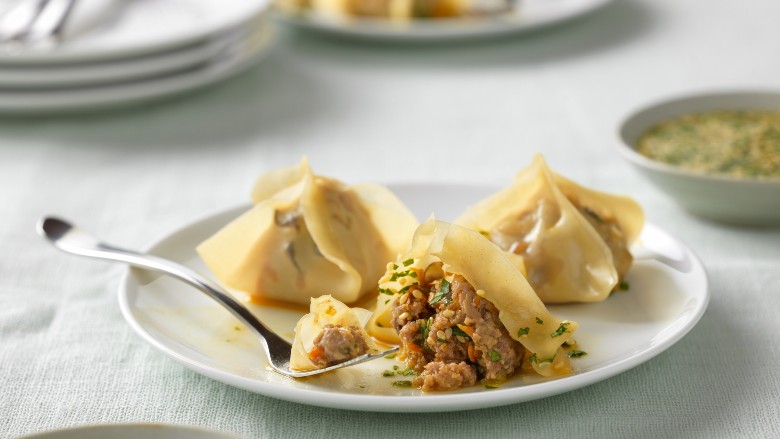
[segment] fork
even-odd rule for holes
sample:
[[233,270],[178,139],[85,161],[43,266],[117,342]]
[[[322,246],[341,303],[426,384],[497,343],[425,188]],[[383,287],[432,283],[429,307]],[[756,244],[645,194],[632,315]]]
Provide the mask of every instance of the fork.
[[289,377],[298,378],[315,375],[377,359],[396,352],[398,347],[374,354],[365,354],[352,359],[326,368],[307,371],[293,371],[288,367],[292,348],[289,342],[269,330],[243,305],[234,299],[218,285],[203,277],[187,267],[163,258],[117,247],[104,243],[60,218],[44,217],[37,224],[37,232],[59,249],[69,253],[95,258],[127,263],[136,267],[162,272],[187,283],[203,292],[223,306],[241,321],[253,330],[259,339],[272,369],[281,374]]
[[57,45],[62,39],[63,31],[77,0],[18,0],[16,4],[7,10],[0,17],[0,45],[11,45],[21,46],[49,42]]

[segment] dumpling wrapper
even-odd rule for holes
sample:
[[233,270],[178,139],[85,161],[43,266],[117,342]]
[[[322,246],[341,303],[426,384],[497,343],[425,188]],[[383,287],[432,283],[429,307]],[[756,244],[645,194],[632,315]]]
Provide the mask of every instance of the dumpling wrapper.
[[[405,268],[415,268],[423,270],[433,263],[442,262],[446,272],[462,275],[474,288],[478,295],[491,302],[499,310],[499,319],[510,335],[536,356],[539,362],[531,364],[537,372],[545,376],[553,375],[551,364],[554,358],[566,358],[561,347],[580,326],[574,321],[558,319],[549,312],[520,271],[501,249],[477,232],[454,224],[450,224],[431,218],[420,226],[415,233],[410,250],[398,259],[397,265],[403,265],[403,261],[415,260]],[[391,325],[393,307],[398,295],[390,296],[380,293],[375,310],[368,325],[368,333],[380,340],[394,344],[400,344],[400,339]],[[415,282],[414,278],[407,276],[391,281],[394,264],[389,264],[387,273],[380,281],[380,288],[397,292],[405,286]],[[557,336],[552,336],[563,324],[565,331]]]
[[311,299],[310,306],[310,313],[303,316],[298,322],[295,328],[295,336],[292,347],[290,365],[291,370],[305,371],[319,369],[308,356],[314,347],[314,341],[326,325],[331,324],[337,326],[359,328],[362,336],[369,348],[369,353],[375,353],[379,351],[377,345],[364,328],[371,315],[370,311],[360,308],[351,308],[329,295],[326,295]]
[[405,249],[418,223],[414,216],[393,193],[383,186],[370,184],[348,186],[336,180],[314,175],[305,157],[298,166],[272,171],[258,179],[252,197],[255,206],[199,245],[196,250],[220,282],[231,288],[245,292],[255,299],[271,299],[307,305],[312,298],[326,293],[345,303],[354,303],[365,293],[374,289],[376,280],[383,274],[386,262]]
[[525,215],[533,215],[533,229],[522,239],[527,248],[521,255],[507,252],[517,265],[524,265],[529,280],[544,303],[593,302],[606,299],[620,280],[612,252],[604,240],[575,205],[587,207],[598,218],[616,222],[629,244],[639,236],[644,224],[644,215],[640,206],[630,198],[608,194],[585,188],[551,171],[540,155],[536,155],[531,166],[518,173],[511,185],[469,208],[455,223],[489,234],[491,239],[504,248],[500,239],[514,240],[513,229],[517,228]]

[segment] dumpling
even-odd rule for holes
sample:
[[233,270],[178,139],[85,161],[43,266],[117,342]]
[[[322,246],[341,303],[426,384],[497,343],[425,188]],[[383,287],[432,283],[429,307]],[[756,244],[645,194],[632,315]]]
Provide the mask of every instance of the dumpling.
[[228,287],[248,293],[254,299],[271,299],[307,305],[311,297],[328,294],[345,303],[354,303],[366,292],[375,290],[377,279],[383,274],[386,263],[406,248],[418,223],[415,217],[392,192],[382,186],[369,184],[348,186],[336,180],[314,175],[305,157],[298,166],[273,171],[259,178],[252,195],[255,206],[199,245],[196,250],[219,281]]
[[291,370],[304,371],[319,369],[331,366],[365,354],[371,354],[379,352],[375,342],[365,331],[364,327],[371,315],[370,311],[359,308],[351,308],[328,295],[310,299],[310,313],[302,317],[298,322],[295,328],[295,337],[293,343],[290,362]]
[[398,355],[412,368],[421,373],[414,382],[424,390],[445,390],[472,385],[480,378],[490,381],[503,381],[525,365],[544,376],[569,374],[571,370],[568,359],[561,347],[578,327],[577,323],[551,315],[521,273],[505,253],[476,231],[430,219],[421,225],[415,233],[410,250],[395,262],[388,265],[387,273],[380,279],[377,306],[368,326],[369,333],[381,341],[402,345]]
[[645,222],[642,208],[630,198],[603,193],[585,188],[551,171],[541,156],[536,155],[531,166],[518,173],[511,185],[468,209],[455,223],[477,230],[507,252],[517,265],[525,268],[528,281],[544,303],[592,302],[606,299],[629,269],[633,259],[627,247],[638,237]]

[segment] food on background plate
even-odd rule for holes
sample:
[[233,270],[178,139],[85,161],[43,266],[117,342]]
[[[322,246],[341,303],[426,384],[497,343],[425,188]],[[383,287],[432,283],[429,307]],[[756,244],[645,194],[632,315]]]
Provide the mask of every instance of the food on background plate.
[[780,179],[780,110],[721,110],[689,114],[662,122],[646,131],[637,143],[637,152],[651,159],[693,172],[743,178],[757,178]]
[[486,383],[502,382],[524,368],[546,377],[570,374],[571,370],[568,357],[563,348],[577,328],[577,323],[551,315],[513,262],[500,249],[477,232],[462,227],[430,219],[417,228],[409,251],[387,267],[387,271],[380,280],[376,309],[368,325],[369,334],[381,341],[401,345],[398,357],[419,374],[412,383],[425,391],[453,389],[473,385],[479,379]]
[[310,304],[310,313],[305,315],[299,320],[295,328],[295,336],[291,353],[290,366],[292,370],[305,371],[324,368],[341,363],[365,354],[373,354],[379,351],[374,341],[367,333],[364,327],[371,315],[370,311],[359,308],[351,308],[328,295],[324,295],[316,298],[312,298]]
[[196,247],[198,253],[220,282],[230,288],[246,292],[255,300],[269,299],[306,305],[310,304],[310,298],[328,294],[345,303],[355,303],[368,291],[375,291],[376,281],[384,272],[387,262],[405,249],[418,223],[414,216],[395,195],[383,186],[372,184],[348,185],[333,179],[314,174],[304,157],[298,165],[269,172],[257,180],[252,195],[253,207]]
[[306,12],[327,18],[344,20],[351,17],[378,18],[401,22],[413,19],[430,19],[460,17],[473,17],[504,13],[511,9],[513,2],[509,0],[281,0],[276,3],[280,9],[291,14]]
[[541,156],[536,155],[531,166],[518,173],[510,186],[492,195],[466,210],[454,223],[478,231],[500,247],[516,266],[525,270],[528,282],[544,303],[591,302],[605,300],[619,284],[634,260],[628,248],[640,233],[644,223],[644,215],[640,206],[630,198],[612,195],[585,188],[551,171]]

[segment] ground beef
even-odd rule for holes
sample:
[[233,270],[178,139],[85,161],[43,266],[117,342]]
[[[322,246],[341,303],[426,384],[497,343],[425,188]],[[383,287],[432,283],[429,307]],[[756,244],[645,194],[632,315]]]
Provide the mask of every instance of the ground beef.
[[423,391],[448,390],[474,385],[477,378],[476,370],[472,366],[465,362],[453,363],[447,363],[439,361],[435,361],[426,365],[423,373],[414,379],[413,384],[417,387],[421,387]]
[[330,324],[324,326],[322,332],[314,339],[314,349],[311,351],[317,354],[309,356],[318,368],[323,368],[346,361],[364,354],[368,352],[369,348],[365,340],[362,336],[360,328],[352,326],[348,327],[338,326]]
[[[405,323],[398,332],[402,342],[403,350],[408,366],[422,373],[416,382],[426,390],[445,390],[474,384],[477,376],[489,380],[504,380],[516,371],[523,359],[524,349],[521,344],[510,337],[498,318],[498,311],[493,304],[477,295],[473,287],[461,276],[454,276],[450,286],[450,294],[430,306],[431,301],[440,285],[440,280],[431,285],[429,296],[412,307],[424,306],[425,310],[417,314],[426,317]],[[397,304],[393,316],[399,316],[411,309],[408,303]],[[464,368],[471,371],[464,373]]]

